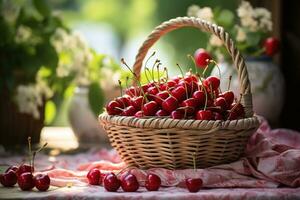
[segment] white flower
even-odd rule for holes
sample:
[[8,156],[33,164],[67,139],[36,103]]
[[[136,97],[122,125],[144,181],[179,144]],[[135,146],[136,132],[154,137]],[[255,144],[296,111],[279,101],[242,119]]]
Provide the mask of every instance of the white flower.
[[236,40],[239,42],[244,42],[246,39],[246,34],[242,28],[238,27],[237,29],[237,33]]
[[212,22],[213,20],[213,16],[214,16],[211,8],[209,7],[205,7],[201,9],[197,12],[197,17],[204,20]]
[[270,11],[266,10],[268,9],[262,8],[258,8],[254,9],[254,17],[259,21],[259,25],[258,25],[261,30],[272,31],[272,28],[273,24],[271,19],[271,15]]
[[237,11],[239,18],[240,16],[241,25],[246,28],[248,28],[252,31],[257,31],[258,27],[258,23],[255,18],[254,16],[254,12],[253,8],[250,3],[246,1],[242,1],[241,5],[238,7]]
[[32,31],[30,27],[22,25],[20,25],[16,31],[15,38],[16,43],[22,43],[28,41],[32,35]]
[[188,9],[187,14],[188,16],[193,17],[197,17],[197,14],[200,9],[201,8],[197,5],[191,5]]
[[223,43],[217,36],[213,35],[212,35],[209,40],[209,43],[213,46],[214,46],[218,47],[223,45]]
[[271,19],[271,15],[270,11],[266,10],[268,9],[262,8],[255,8],[254,10],[254,14],[253,12],[255,18],[262,18]]

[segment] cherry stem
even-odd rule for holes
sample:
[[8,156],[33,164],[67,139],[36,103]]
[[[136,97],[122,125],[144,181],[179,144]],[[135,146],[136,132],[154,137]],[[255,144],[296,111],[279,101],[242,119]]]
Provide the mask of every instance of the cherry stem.
[[149,56],[145,63],[145,68],[146,68],[149,60],[154,56],[156,52],[155,51],[152,53],[153,54]]
[[209,59],[206,60],[208,63],[203,72],[202,71],[202,76],[205,77],[205,74],[207,70],[209,67],[209,61],[210,63]]
[[214,101],[215,98],[215,95],[213,89],[212,88],[212,84],[209,85],[211,93],[211,97]]
[[32,155],[32,151],[31,148],[32,150],[31,145],[31,137],[28,137],[28,150],[29,154],[28,152],[29,156],[28,154],[29,158],[29,164],[31,168],[31,173],[32,171],[32,160],[31,159]]
[[33,152],[32,157],[32,170],[36,169],[34,167],[34,165],[35,157],[37,153],[38,153],[45,148],[48,144],[47,141],[44,145],[37,150]]
[[157,70],[158,82],[160,85],[160,75],[159,68],[161,64],[162,63],[158,63],[156,67],[157,67]]
[[[144,73],[146,78],[149,84],[150,80],[147,73],[149,70],[146,66],[145,68],[145,72]],[[148,70],[148,71],[147,72],[147,70]],[[151,74],[150,75],[151,77]]]
[[122,86],[122,82],[119,80],[118,80],[120,91],[120,95],[123,96]]
[[[160,90],[155,81],[154,80],[153,78],[153,83],[157,90],[160,91]],[[151,74],[150,70],[147,68],[145,69]]]
[[116,175],[117,176],[123,172],[127,169],[133,168],[137,168],[136,167],[132,165],[129,165],[119,171]]
[[205,96],[205,101],[204,110],[206,110],[208,98],[207,91],[203,84],[203,82],[201,78],[201,76],[199,79],[201,83],[203,90],[204,88]]
[[160,63],[160,60],[156,59],[152,67],[152,77],[154,82],[155,82],[155,78],[154,69],[156,65]]
[[[212,60],[211,60],[208,62],[215,64],[216,68],[217,67],[220,79],[221,80],[222,79],[221,75],[221,71],[219,66],[216,61]],[[220,88],[221,94],[222,92]]]
[[229,91],[230,89],[231,82],[232,78],[231,74],[229,77],[228,86],[227,90]]
[[[177,62],[176,64],[179,69],[183,79],[184,75],[184,74],[181,68]],[[186,93],[186,97],[188,100],[188,92],[186,82],[184,80],[185,89]]]
[[135,71],[134,73],[125,61],[123,57],[121,60],[121,62],[128,68],[135,78],[138,84],[143,95],[147,102],[148,100],[142,88],[142,86],[136,74],[135,75]]
[[166,81],[168,81],[169,77],[167,68],[165,67],[164,66],[164,70],[166,74]]
[[194,57],[189,54],[186,56],[191,59],[194,65],[195,72],[198,73],[198,68],[196,67],[196,63]]

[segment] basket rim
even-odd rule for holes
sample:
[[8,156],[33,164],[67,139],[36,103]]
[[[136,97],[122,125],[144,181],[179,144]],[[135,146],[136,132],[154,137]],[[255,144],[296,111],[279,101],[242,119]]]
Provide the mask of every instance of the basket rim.
[[188,129],[208,130],[213,129],[241,130],[257,128],[259,125],[259,121],[256,115],[254,115],[251,117],[235,120],[228,120],[224,121],[218,120],[205,120],[183,119],[161,118],[157,117],[143,118],[138,118],[131,116],[126,116],[110,115],[106,112],[101,113],[98,118],[100,123],[106,123],[118,125],[123,126],[127,126],[139,128],[165,129],[171,128]]

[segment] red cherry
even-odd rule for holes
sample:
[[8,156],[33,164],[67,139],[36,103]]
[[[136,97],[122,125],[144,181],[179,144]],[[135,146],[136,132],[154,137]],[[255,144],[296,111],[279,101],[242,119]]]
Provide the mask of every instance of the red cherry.
[[196,120],[211,120],[213,118],[212,113],[210,110],[199,110],[196,114]]
[[125,108],[121,114],[123,116],[134,116],[137,111],[133,106],[127,106],[129,107]]
[[177,84],[178,87],[183,86],[181,87],[185,88],[185,89],[189,94],[191,92],[192,88],[191,83],[188,82],[184,80],[180,80],[182,81],[179,81],[178,86]]
[[17,181],[19,186],[21,190],[26,191],[30,190],[35,186],[33,176],[31,172],[25,172],[18,176]]
[[166,111],[162,109],[161,109],[157,111],[155,115],[156,116],[161,116],[159,117],[165,116],[169,116],[170,115],[169,112]]
[[193,82],[198,82],[199,80],[199,78],[195,75],[190,72],[186,73],[186,74],[184,78],[184,80],[190,83]]
[[144,115],[143,111],[140,111],[136,112],[134,116],[138,118],[140,118],[144,117]]
[[171,117],[174,119],[183,119],[184,117],[184,113],[183,112],[179,110],[176,110],[171,113]]
[[169,97],[169,93],[166,91],[162,91],[158,93],[157,94],[154,98],[154,99],[160,106],[162,104],[163,100],[167,99]]
[[205,105],[205,101],[206,95],[205,97],[205,92],[199,90],[194,92],[192,97],[196,100],[198,105],[203,106]]
[[226,110],[228,107],[228,105],[224,97],[218,97],[215,101],[215,106],[218,106],[222,108],[220,109]]
[[148,88],[152,86],[152,84],[144,84],[146,85],[142,85],[141,87],[144,93],[146,93],[148,89]]
[[223,120],[224,119],[222,115],[223,114],[221,114],[218,112],[214,112],[213,115],[214,120]]
[[135,175],[131,174],[128,174],[124,176],[121,181],[121,186],[123,190],[123,191],[128,192],[136,192],[138,190],[139,186],[139,184],[137,180]]
[[151,101],[147,103],[142,106],[142,110],[145,116],[154,116],[157,111],[159,108],[158,104],[154,101]]
[[212,90],[217,90],[219,88],[220,84],[220,79],[218,77],[214,76],[211,76],[207,78],[203,81],[203,85],[210,91],[212,87]]
[[127,95],[125,95],[121,97],[118,97],[114,100],[117,101],[122,107],[123,108],[124,108],[130,105],[131,104],[130,97]]
[[87,177],[89,184],[94,185],[100,185],[102,181],[101,177],[101,173],[99,169],[93,168],[95,169],[92,169],[88,172]]
[[126,89],[125,91],[125,95],[126,94],[132,97],[136,96],[140,96],[136,93],[139,93],[140,92],[136,90],[138,90],[136,87],[132,86],[131,87]]
[[16,166],[9,166],[11,167],[7,168],[5,172],[9,172],[7,171],[12,170],[15,172],[19,171],[18,170],[18,167]]
[[17,182],[17,177],[16,172],[11,169],[7,171],[3,174],[0,174],[0,183],[5,187],[10,187],[14,186]]
[[198,192],[201,188],[203,184],[203,183],[202,179],[198,178],[194,179],[190,178],[188,178],[184,181],[186,182],[187,189],[188,187],[189,192]]
[[176,98],[179,102],[185,99],[186,97],[186,92],[185,87],[181,86],[176,87],[174,90],[171,91],[171,95]]
[[197,100],[193,98],[191,98],[184,100],[181,104],[181,106],[186,108],[190,108],[191,109],[186,109],[187,114],[189,115],[193,114],[195,110],[198,106],[198,102]]
[[30,172],[30,173],[34,171],[34,168],[29,165],[25,164],[24,164],[20,166],[16,172],[17,176],[19,176],[24,173],[26,172]]
[[143,104],[146,102],[143,96],[139,96],[137,97],[133,97],[131,100],[131,104],[136,110],[140,110]]
[[109,115],[117,115],[121,114],[122,110],[118,109],[123,107],[121,104],[116,101],[111,101],[107,104],[106,108],[106,112],[107,111]]
[[159,92],[158,88],[154,86],[151,87],[150,86],[147,90],[148,95],[149,93],[148,98],[151,100],[153,100],[155,95]]
[[110,173],[106,175],[103,181],[103,185],[106,190],[110,192],[115,192],[119,189],[120,185],[120,182],[116,175],[114,173]]
[[232,109],[229,111],[228,120],[234,120],[236,119],[245,117],[245,113],[244,108],[242,105],[243,104],[237,103],[233,103],[230,108]]
[[194,55],[194,58],[197,66],[201,68],[205,68],[208,64],[211,59],[211,57],[209,53],[202,48],[201,48],[197,50],[196,51]]
[[161,181],[160,177],[154,174],[148,174],[146,179],[145,186],[148,191],[158,191],[158,189],[159,189],[161,185]]
[[177,85],[178,83],[182,78],[182,77],[177,76],[172,78],[171,79],[171,80],[176,82]]
[[264,42],[264,46],[266,55],[271,56],[273,56],[278,52],[279,48],[279,40],[276,38],[274,37],[271,37],[267,38]]
[[174,96],[170,96],[162,102],[162,108],[167,111],[170,112],[171,112],[177,109],[179,104],[177,100]]
[[34,183],[36,188],[40,191],[44,191],[48,190],[48,189],[50,186],[50,179],[48,175],[46,174],[37,174],[34,178]]
[[225,91],[227,92],[224,92],[218,96],[220,97],[224,97],[226,101],[227,105],[231,105],[233,103],[234,97],[234,93],[231,91]]
[[175,87],[176,86],[178,82],[177,82],[174,80],[169,80],[169,82],[168,80],[166,84],[164,84],[163,90],[169,89]]

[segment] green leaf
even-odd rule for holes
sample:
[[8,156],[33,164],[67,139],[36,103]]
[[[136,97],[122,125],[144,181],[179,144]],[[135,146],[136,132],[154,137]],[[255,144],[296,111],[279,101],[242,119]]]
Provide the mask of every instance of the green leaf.
[[48,125],[52,123],[56,115],[56,106],[54,102],[50,100],[46,102],[45,109],[45,124]]
[[35,7],[40,14],[45,17],[47,17],[51,15],[51,10],[47,2],[45,1],[47,0],[33,0],[33,3]]
[[219,26],[220,25],[224,27],[229,27],[233,24],[234,20],[234,14],[229,10],[225,9],[221,11],[216,20]]
[[248,44],[250,45],[248,46],[255,46],[259,45],[260,39],[260,34],[256,32],[247,32],[247,39],[246,39]]
[[100,113],[102,108],[104,105],[105,100],[104,93],[102,89],[98,83],[96,82],[92,83],[91,83],[89,87],[89,91],[88,95],[90,107],[93,112],[96,116]]

